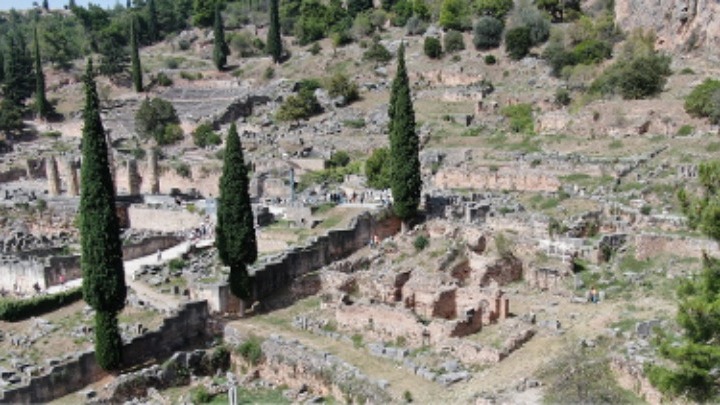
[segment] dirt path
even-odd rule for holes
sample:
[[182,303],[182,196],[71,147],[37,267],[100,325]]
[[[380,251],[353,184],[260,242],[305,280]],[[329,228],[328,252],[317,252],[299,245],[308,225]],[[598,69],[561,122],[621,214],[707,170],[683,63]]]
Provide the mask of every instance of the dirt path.
[[[133,290],[142,299],[147,303],[161,311],[171,311],[177,308],[181,304],[182,300],[175,296],[161,293],[141,281],[135,280],[133,276],[135,272],[145,265],[163,264],[181,256],[189,251],[192,242],[186,241],[160,252],[162,259],[158,260],[156,252],[152,254],[124,262],[125,277],[127,286]],[[82,285],[82,277],[68,282],[58,286],[53,286],[47,289],[47,293],[52,294]],[[211,246],[214,242],[213,240],[202,240],[194,245],[201,247]]]

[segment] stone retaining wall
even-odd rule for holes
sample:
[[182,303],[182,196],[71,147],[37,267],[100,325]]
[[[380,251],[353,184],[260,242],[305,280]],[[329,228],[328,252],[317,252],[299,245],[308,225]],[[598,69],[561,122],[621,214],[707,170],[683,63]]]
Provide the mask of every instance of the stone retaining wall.
[[399,219],[392,217],[385,217],[380,220],[369,213],[365,213],[352,220],[349,229],[328,231],[327,235],[318,237],[309,245],[291,250],[284,254],[275,261],[266,264],[254,272],[254,299],[262,299],[290,285],[295,278],[348,256],[357,250],[367,245],[372,235],[376,234],[379,238],[383,239],[398,232],[401,226]]
[[649,258],[654,258],[660,255],[667,254],[671,254],[701,258],[704,251],[712,256],[720,256],[720,250],[717,242],[707,239],[694,238],[672,235],[650,234],[640,234],[635,236],[635,257],[639,260],[645,260]]
[[[192,302],[184,305],[177,314],[164,320],[162,326],[157,330],[139,336],[124,344],[123,354],[126,369],[151,361],[156,361],[170,356],[173,352],[203,343],[207,336],[208,311],[206,302]],[[81,353],[74,360],[52,367],[47,374],[32,378],[24,385],[9,389],[0,392],[0,403],[45,403],[66,395],[98,381],[108,375],[96,362],[94,351]]]

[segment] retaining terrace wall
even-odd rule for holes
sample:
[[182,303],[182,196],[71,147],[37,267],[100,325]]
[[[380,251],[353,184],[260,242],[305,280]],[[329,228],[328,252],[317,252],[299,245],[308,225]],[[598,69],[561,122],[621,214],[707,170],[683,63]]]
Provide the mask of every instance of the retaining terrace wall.
[[[124,344],[123,353],[126,369],[151,361],[157,361],[170,356],[173,352],[186,349],[203,343],[207,337],[208,309],[206,301],[186,303],[175,315],[165,319],[159,329],[139,336]],[[79,390],[109,375],[96,363],[94,351],[88,351],[79,354],[77,358],[53,367],[46,374],[31,379],[23,385],[0,392],[0,403],[45,403]]]

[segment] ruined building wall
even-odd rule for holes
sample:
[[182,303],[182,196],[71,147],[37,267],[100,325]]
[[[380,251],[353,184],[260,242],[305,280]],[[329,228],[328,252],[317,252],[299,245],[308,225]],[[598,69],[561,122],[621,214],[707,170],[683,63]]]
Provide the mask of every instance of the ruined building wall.
[[[174,351],[186,349],[204,342],[207,337],[208,310],[206,302],[192,302],[184,305],[177,314],[164,320],[163,324],[159,329],[134,338],[123,345],[124,368],[130,368],[151,361],[156,361],[170,356]],[[96,361],[94,351],[79,353],[77,358],[51,368],[48,373],[30,379],[29,383],[0,392],[0,403],[45,403],[79,390],[106,377],[107,373],[100,368]]]
[[254,273],[254,296],[258,299],[264,298],[283,288],[288,287],[295,278],[347,256],[366,245],[374,233],[381,239],[396,233],[400,228],[400,221],[394,217],[383,218],[378,220],[369,213],[365,213],[354,219],[350,225],[350,229],[329,231],[327,235],[316,238],[314,242],[309,245],[292,250],[284,254],[278,261],[267,264]]

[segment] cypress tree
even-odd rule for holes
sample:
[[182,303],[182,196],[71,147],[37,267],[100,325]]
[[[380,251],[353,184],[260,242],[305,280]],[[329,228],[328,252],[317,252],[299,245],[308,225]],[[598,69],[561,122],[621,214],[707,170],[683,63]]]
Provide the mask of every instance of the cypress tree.
[[21,106],[26,98],[30,97],[34,89],[34,75],[30,74],[33,70],[33,60],[27,49],[25,39],[21,32],[17,28],[13,27],[6,35],[6,47],[7,53],[4,61],[3,94],[5,98],[10,100],[14,105]]
[[278,0],[270,0],[270,24],[267,37],[267,53],[272,56],[274,62],[278,64],[281,60],[282,54],[282,46],[280,29]]
[[229,48],[225,40],[224,30],[220,7],[219,3],[215,5],[214,28],[214,38],[213,61],[217,69],[221,71],[224,69],[227,62],[227,57],[230,52]]
[[49,11],[49,5],[48,0],[43,0],[42,7],[44,9],[47,11]]
[[398,53],[398,65],[397,72],[392,84],[389,111],[390,121],[389,125],[391,186],[394,212],[403,221],[403,231],[407,226],[407,221],[411,219],[416,215],[420,199],[422,183],[420,174],[419,149],[419,141],[415,128],[415,117],[404,57],[404,44],[401,44]]
[[68,7],[71,10],[76,7],[76,4],[74,0],[69,0]]
[[257,245],[254,224],[254,219],[248,189],[248,170],[245,164],[240,140],[234,122],[228,131],[222,176],[220,180],[220,193],[217,212],[216,243],[221,260],[225,265],[230,267],[230,275],[229,280],[231,291],[239,298],[246,300],[251,297],[251,286],[246,266],[254,262],[257,258]]
[[45,80],[42,68],[41,57],[38,37],[37,28],[36,26],[34,29],[35,77],[36,84],[35,97],[35,106],[38,117],[47,118],[51,111],[51,107],[46,97],[45,88]]
[[138,46],[138,39],[137,24],[135,18],[133,17],[130,24],[130,34],[131,56],[131,69],[134,88],[136,92],[143,92],[143,83],[141,65]]
[[148,22],[148,38],[151,43],[153,43],[158,40],[159,36],[159,27],[157,11],[155,0],[148,0],[147,4]]
[[79,220],[81,240],[81,266],[83,273],[83,295],[85,300],[96,312],[96,358],[100,366],[107,370],[117,369],[121,364],[121,343],[117,325],[117,314],[124,308],[127,291],[123,266],[119,224],[116,212],[114,190],[109,164],[107,142],[99,111],[99,101],[93,74],[92,62],[89,58],[85,78],[85,104],[83,112],[84,125],[82,139],[81,195],[79,213]]

